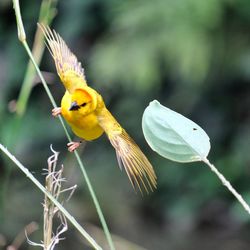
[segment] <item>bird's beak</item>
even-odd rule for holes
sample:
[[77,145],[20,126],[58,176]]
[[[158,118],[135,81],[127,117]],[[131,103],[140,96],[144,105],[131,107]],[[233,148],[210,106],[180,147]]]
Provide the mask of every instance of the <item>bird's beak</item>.
[[71,103],[69,110],[70,111],[78,110],[80,108],[78,104],[77,106],[77,102],[75,101]]

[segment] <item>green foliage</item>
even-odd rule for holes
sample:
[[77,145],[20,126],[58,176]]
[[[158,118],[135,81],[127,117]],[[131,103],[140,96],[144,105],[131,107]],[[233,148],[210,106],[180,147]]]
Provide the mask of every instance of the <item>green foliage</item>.
[[190,0],[173,1],[158,0],[156,1],[147,1],[142,4],[140,1],[132,1],[123,3],[116,15],[110,29],[110,35],[105,37],[102,42],[94,48],[92,62],[92,69],[94,77],[97,81],[101,81],[105,83],[113,84],[121,78],[125,81],[128,86],[135,85],[139,88],[153,87],[160,84],[162,72],[166,71],[176,77],[193,82],[202,84],[209,70],[214,42],[213,32],[219,25],[221,21],[222,9],[222,2],[215,0],[208,1]]

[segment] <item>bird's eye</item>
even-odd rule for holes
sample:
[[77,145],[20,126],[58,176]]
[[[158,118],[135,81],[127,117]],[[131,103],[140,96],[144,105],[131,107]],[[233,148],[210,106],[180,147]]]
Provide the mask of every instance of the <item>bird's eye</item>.
[[79,106],[83,107],[87,105],[87,104],[85,101],[84,103]]

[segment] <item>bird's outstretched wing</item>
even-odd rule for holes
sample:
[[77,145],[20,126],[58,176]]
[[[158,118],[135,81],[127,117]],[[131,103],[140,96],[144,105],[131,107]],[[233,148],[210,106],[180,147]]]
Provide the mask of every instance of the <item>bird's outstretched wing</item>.
[[147,192],[152,191],[156,188],[156,176],[152,166],[149,161],[140,149],[139,147],[127,133],[124,129],[121,134],[114,135],[109,137],[110,141],[116,152],[118,163],[121,169],[123,166],[125,170],[134,189],[136,184],[142,193],[142,186]]
[[100,126],[103,128],[116,152],[118,162],[120,169],[124,168],[134,189],[136,185],[142,193],[142,189],[145,189],[147,193],[154,190],[156,187],[156,176],[153,168],[151,164],[139,147],[123,128],[119,124],[108,110],[106,108],[102,113],[101,117],[99,117],[100,122]]
[[41,29],[44,34],[46,41],[46,45],[55,62],[57,72],[62,81],[65,81],[65,77],[67,76],[67,73],[72,72],[77,76],[81,78],[85,82],[84,70],[81,65],[82,64],[78,61],[76,57],[71,51],[66,44],[59,34],[54,30],[52,30],[47,26],[38,23],[39,28]]

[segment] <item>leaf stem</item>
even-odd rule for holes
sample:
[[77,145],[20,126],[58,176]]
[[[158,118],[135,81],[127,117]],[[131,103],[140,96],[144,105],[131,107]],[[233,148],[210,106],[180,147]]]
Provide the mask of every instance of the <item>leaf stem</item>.
[[15,157],[15,156],[10,153],[1,143],[0,145],[0,149],[5,155],[9,157],[9,159],[13,161],[20,170],[37,186],[58,208],[65,216],[75,227],[88,241],[95,249],[100,250],[102,249],[95,241],[81,226],[69,212],[51,195],[37,179],[30,173],[28,169],[21,164]]
[[239,193],[232,187],[231,183],[227,180],[226,179],[218,170],[213,164],[211,164],[207,158],[201,160],[209,166],[212,172],[214,172],[221,181],[223,185],[227,187],[227,188],[235,197],[240,203],[247,212],[249,215],[250,213],[250,208],[249,206]]

